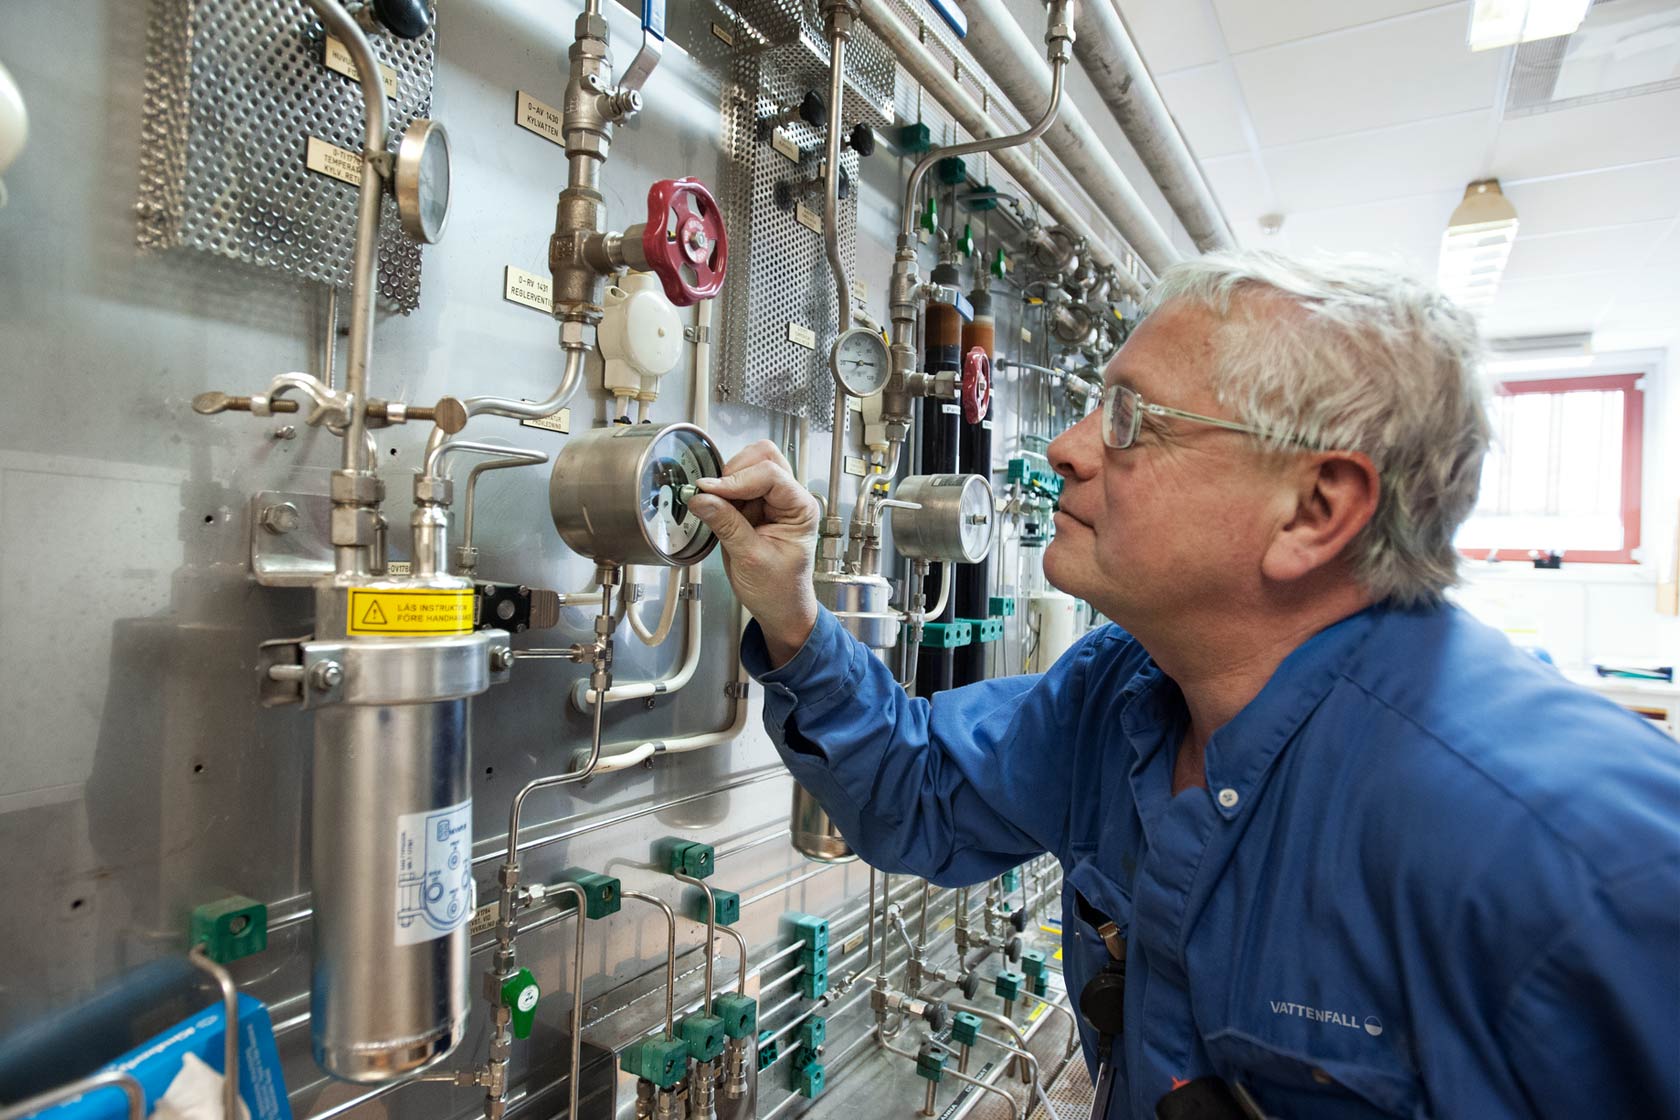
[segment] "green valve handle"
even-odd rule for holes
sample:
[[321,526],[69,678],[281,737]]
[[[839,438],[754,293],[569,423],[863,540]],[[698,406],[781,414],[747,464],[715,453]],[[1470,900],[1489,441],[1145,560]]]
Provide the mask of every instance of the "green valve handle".
[[995,254],[991,266],[991,274],[996,278],[1002,281],[1006,276],[1008,264],[1003,248],[999,248]]
[[529,969],[523,968],[502,984],[501,997],[504,1005],[511,1009],[513,1029],[516,1038],[524,1039],[530,1036],[540,995],[540,989]]
[[937,198],[930,195],[927,200],[920,222],[923,229],[931,236],[936,234],[938,230]]
[[959,245],[961,251],[967,258],[973,258],[975,251],[975,245],[970,223],[965,223]]

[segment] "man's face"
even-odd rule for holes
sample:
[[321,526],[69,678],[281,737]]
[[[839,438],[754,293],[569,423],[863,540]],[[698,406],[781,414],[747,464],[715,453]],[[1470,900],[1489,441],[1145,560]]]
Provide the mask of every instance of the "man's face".
[[[1259,563],[1272,532],[1288,515],[1286,486],[1246,435],[1188,421],[1145,415],[1135,444],[1122,451],[1104,445],[1100,408],[1053,440],[1048,453],[1052,465],[1065,480],[1053,539],[1044,556],[1045,575],[1056,587],[1086,600],[1127,629],[1141,634],[1164,622],[1192,617],[1189,612],[1244,601],[1260,581]],[[1105,372],[1105,385],[1126,384],[1148,402],[1224,419],[1236,419],[1213,395],[1210,377],[1218,317],[1194,306],[1169,303],[1144,319]]]

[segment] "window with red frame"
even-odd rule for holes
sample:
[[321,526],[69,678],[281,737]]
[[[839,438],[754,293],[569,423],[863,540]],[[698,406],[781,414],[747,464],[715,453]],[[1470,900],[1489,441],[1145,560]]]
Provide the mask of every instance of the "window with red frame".
[[1633,563],[1640,540],[1641,484],[1644,400],[1641,374],[1501,382],[1490,404],[1495,439],[1485,462],[1478,505],[1455,539],[1461,551],[1476,558],[1526,559],[1531,549],[1563,552],[1565,562]]

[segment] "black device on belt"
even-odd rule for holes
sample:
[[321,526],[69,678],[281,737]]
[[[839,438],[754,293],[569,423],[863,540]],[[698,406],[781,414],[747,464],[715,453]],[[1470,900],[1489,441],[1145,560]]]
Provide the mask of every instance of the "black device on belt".
[[1111,958],[1101,971],[1084,984],[1079,997],[1079,1012],[1086,1022],[1098,1035],[1098,1066],[1092,1120],[1105,1120],[1110,1106],[1114,1071],[1113,1041],[1123,1032],[1126,955],[1125,941],[1116,922],[1097,913],[1076,891],[1075,901],[1081,917],[1095,927]]
[[[1098,1065],[1092,1120],[1106,1120],[1111,1103],[1114,1069],[1113,1041],[1123,1032],[1126,959],[1126,943],[1116,923],[1100,914],[1076,892],[1075,901],[1082,918],[1095,927],[1111,958],[1101,971],[1084,985],[1079,998],[1079,1013],[1098,1035]],[[1217,1076],[1205,1076],[1173,1089],[1159,1100],[1154,1111],[1158,1120],[1264,1120],[1263,1116],[1244,1093],[1236,1092]]]

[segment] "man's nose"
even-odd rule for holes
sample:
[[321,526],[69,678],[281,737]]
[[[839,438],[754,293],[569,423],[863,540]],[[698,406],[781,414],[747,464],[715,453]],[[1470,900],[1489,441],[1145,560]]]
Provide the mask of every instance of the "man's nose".
[[1047,458],[1058,475],[1068,480],[1090,480],[1099,471],[1103,460],[1099,412],[1093,411],[1080,421],[1065,430],[1052,441],[1047,450]]

